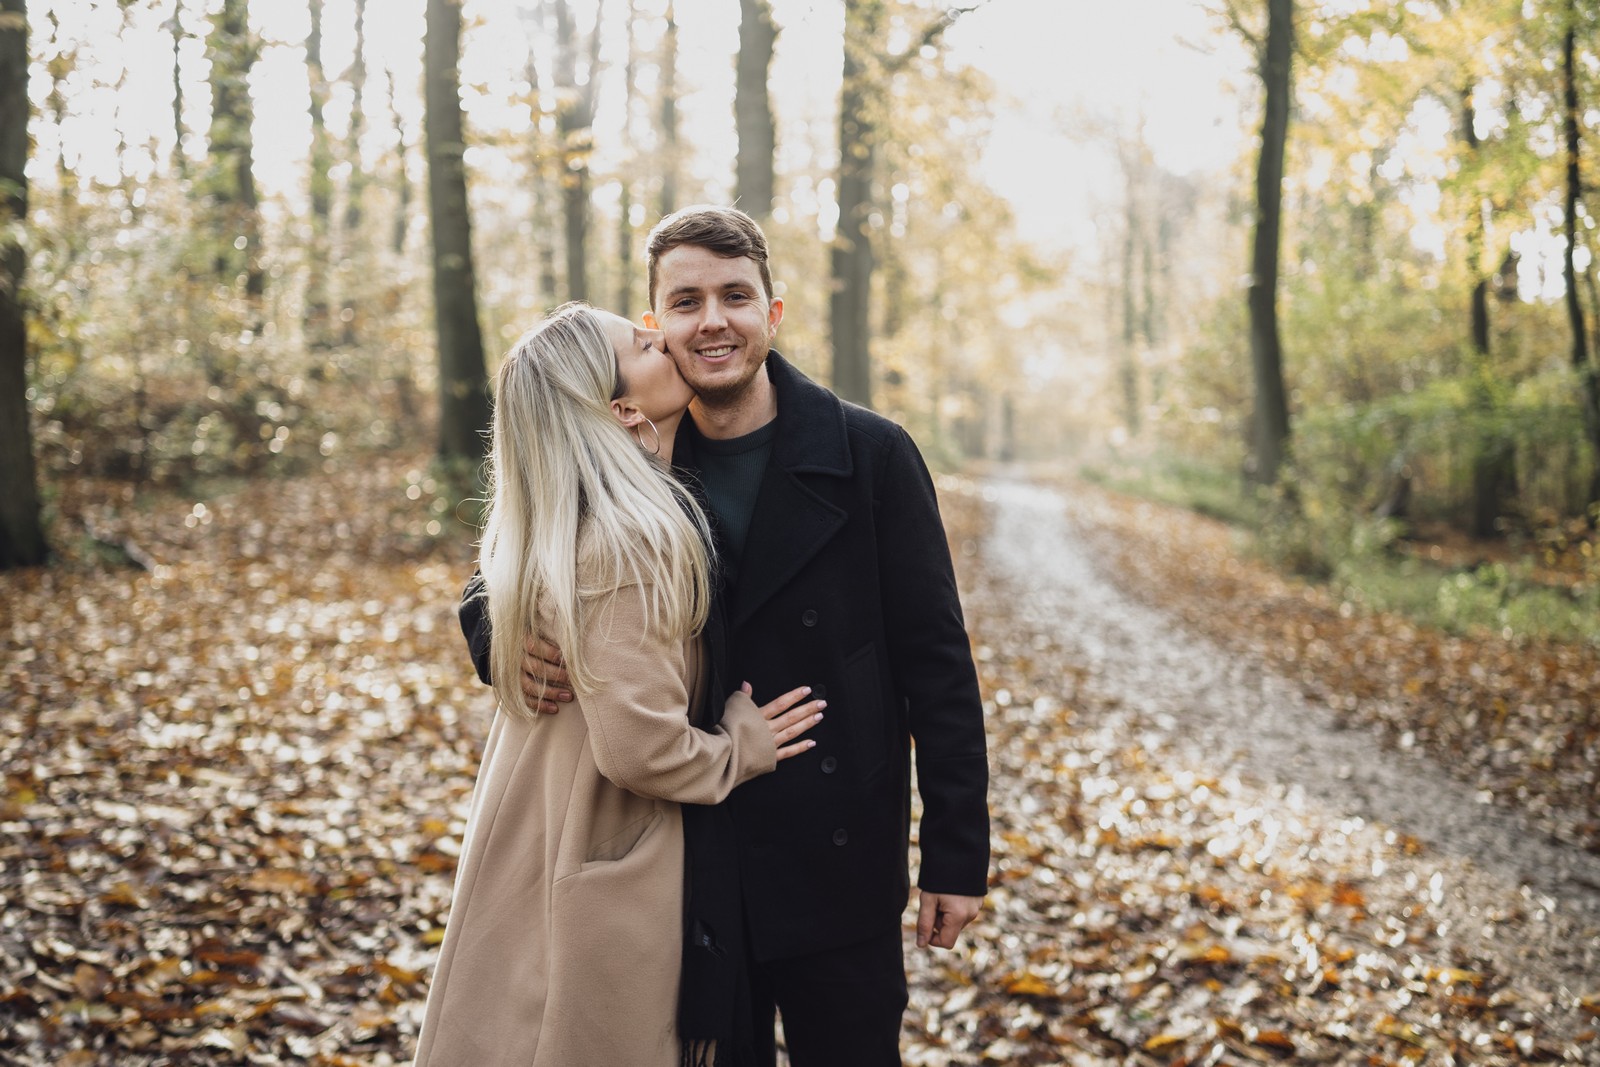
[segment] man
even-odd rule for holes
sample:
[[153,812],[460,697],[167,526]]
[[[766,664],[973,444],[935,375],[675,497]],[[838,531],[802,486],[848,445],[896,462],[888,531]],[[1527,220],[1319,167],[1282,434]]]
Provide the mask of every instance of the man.
[[[714,694],[749,681],[758,697],[808,683],[828,704],[827,719],[814,730],[816,749],[737,789],[725,805],[694,815],[700,820],[727,819],[730,862],[716,869],[738,885],[743,930],[713,929],[692,921],[686,942],[686,976],[697,948],[708,955],[743,952],[755,1047],[761,1063],[774,1064],[774,1014],[781,1013],[788,1052],[796,1067],[899,1064],[899,1026],[907,1000],[899,921],[910,893],[907,869],[912,745],[922,806],[917,944],[949,949],[982,905],[988,866],[987,766],[978,687],[931,479],[914,444],[899,425],[842,401],[795,370],[769,345],[783,317],[783,302],[774,296],[765,237],[748,215],[729,208],[694,207],[662,219],[648,239],[649,325],[664,331],[668,349],[696,396],[672,453],[679,477],[701,488],[718,540],[719,590],[708,632]],[[545,683],[565,685],[557,651],[531,638],[523,688],[554,711]],[[470,585],[461,621],[485,678],[488,631]],[[718,888],[690,885],[691,903]]]

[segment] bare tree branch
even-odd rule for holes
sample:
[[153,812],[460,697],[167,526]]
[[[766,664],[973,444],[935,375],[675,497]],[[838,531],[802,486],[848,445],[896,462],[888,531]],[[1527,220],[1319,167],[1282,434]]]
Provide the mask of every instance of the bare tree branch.
[[900,52],[886,57],[881,69],[887,76],[898,72],[925,48],[935,43],[942,34],[962,17],[985,6],[990,0],[976,0],[976,2],[949,7],[928,25],[913,44]]
[[1263,36],[1246,25],[1236,0],[1225,0],[1219,7],[1206,7],[1210,12],[1225,21],[1255,52],[1259,61],[1263,59],[1265,45]]

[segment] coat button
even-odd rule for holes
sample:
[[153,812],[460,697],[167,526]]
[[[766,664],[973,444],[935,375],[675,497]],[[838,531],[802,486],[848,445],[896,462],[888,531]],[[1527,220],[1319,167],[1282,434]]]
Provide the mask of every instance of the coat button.
[[816,611],[812,609],[807,609],[802,613],[801,620],[804,626],[809,627],[814,627],[818,620],[818,615]]
[[844,846],[848,841],[849,834],[845,829],[841,828],[835,830],[832,836],[833,843],[838,846]]
[[821,771],[825,774],[831,774],[835,772],[837,768],[837,759],[831,755],[823,758],[820,764]]
[[810,695],[812,700],[821,700],[826,699],[827,693],[827,688],[823,685],[817,685],[813,687]]

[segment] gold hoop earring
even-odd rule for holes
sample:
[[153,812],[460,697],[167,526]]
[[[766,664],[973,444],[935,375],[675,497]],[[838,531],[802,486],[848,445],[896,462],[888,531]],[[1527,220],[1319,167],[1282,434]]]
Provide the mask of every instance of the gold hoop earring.
[[653,447],[646,448],[643,443],[642,434],[640,430],[640,424],[635,424],[632,429],[637,442],[641,448],[649,452],[653,455],[659,455],[661,441],[658,430],[652,420],[647,417],[641,416],[644,424],[648,424],[651,430],[654,441]]

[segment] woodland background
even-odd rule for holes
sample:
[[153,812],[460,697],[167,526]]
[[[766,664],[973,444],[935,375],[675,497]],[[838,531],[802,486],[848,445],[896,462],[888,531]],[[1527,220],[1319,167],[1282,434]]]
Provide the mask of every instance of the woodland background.
[[[1023,220],[981,165],[988,134],[1024,101],[945,47],[969,24],[1004,15],[1014,36],[1043,10],[1016,0],[953,6],[861,0],[789,12],[806,50],[774,66],[784,36],[768,2],[741,3],[730,97],[709,101],[680,61],[679,9],[665,0],[439,4],[322,0],[252,12],[245,0],[7,2],[5,190],[9,217],[4,472],[6,559],[37,562],[50,516],[31,487],[57,474],[108,473],[141,485],[314,469],[361,450],[410,443],[471,464],[487,414],[487,370],[538,311],[572,297],[641,313],[641,238],[663,212],[696,200],[737,201],[772,230],[794,359],[840,392],[903,421],[937,460],[1083,458],[1115,476],[1125,463],[1206,482],[1276,529],[1288,563],[1326,574],[1421,527],[1565,552],[1600,495],[1600,401],[1592,186],[1598,72],[1592,0],[1168,4],[1149,15],[1190,10],[1181,46],[1213,57],[1211,84],[1167,84],[1153,68],[1136,98],[1063,94],[1049,131],[1081,144],[1045,214],[1090,216],[1072,243],[1036,240],[1052,229],[1035,205]],[[1212,139],[1239,149],[1221,168],[1173,170],[1163,101],[1189,92],[1230,100],[1233,113]],[[733,31],[732,7],[682,5],[691,24]],[[279,98],[304,102],[291,128]],[[1266,494],[1237,492],[1240,474]]]
[[[738,202],[772,237],[787,357],[841,394],[906,424],[938,470],[981,478],[1026,471],[1085,497],[1128,493],[1187,511],[1103,510],[1102,531],[1128,587],[1232,648],[1275,665],[1386,743],[1420,748],[1563,843],[1596,850],[1600,703],[1600,270],[1593,203],[1600,138],[1600,4],[1593,0],[1142,0],[1124,5],[884,0],[0,0],[0,631],[5,640],[0,813],[0,1062],[391,1062],[406,1051],[445,906],[483,696],[465,673],[448,608],[471,566],[490,373],[508,344],[546,308],[579,297],[635,317],[644,311],[642,241],[656,218],[690,202]],[[1004,1059],[1044,1063],[1068,1044],[1116,1062],[1304,1056],[1333,1047],[1401,1060],[1524,1062],[1580,1057],[1600,981],[1560,998],[1569,1026],[1509,1014],[1487,965],[1395,963],[1329,982],[1369,1008],[1363,1045],[1299,1002],[1289,1015],[1096,1021],[1045,939],[923,975],[917,1002],[960,1003],[958,1034],[928,1023],[919,1063]],[[1088,721],[1092,698],[1048,693],[1038,663],[1075,677],[1059,652],[1022,657],[1003,605],[1011,594],[979,565],[984,494],[943,485],[978,645],[1003,650],[984,673],[1003,795],[1027,780],[1041,742],[995,696],[1033,689]],[[997,839],[997,885],[1045,917],[1049,848],[1073,849],[1079,816],[1049,812]],[[1308,922],[1341,908],[1367,920],[1357,880],[1302,873],[1290,883]],[[1183,834],[1144,831],[1096,845],[1101,860],[1186,855]],[[1226,990],[1262,974],[1205,944],[1169,967],[1203,969]],[[1047,748],[1075,767],[1111,751],[1062,713]],[[1138,923],[1096,941],[1106,973],[1142,971]],[[1490,1036],[1429,1045],[1404,1014],[1423,1006]],[[1209,915],[1257,916],[1256,892],[1212,887],[1190,901]],[[1216,124],[1173,121],[1175,100],[1216,101]],[[1090,70],[1097,37],[1132,73]],[[1390,996],[1410,982],[1439,987],[1402,1005]]]

